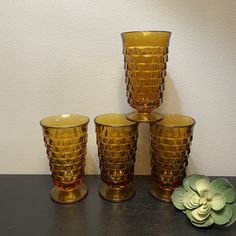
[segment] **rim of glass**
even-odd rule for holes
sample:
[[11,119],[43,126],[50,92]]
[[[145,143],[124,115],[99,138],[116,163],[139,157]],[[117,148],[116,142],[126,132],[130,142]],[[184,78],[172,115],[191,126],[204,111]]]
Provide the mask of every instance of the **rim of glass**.
[[[173,128],[180,128],[191,127],[195,125],[196,123],[195,119],[189,116],[180,114],[163,114],[163,116],[164,118],[160,121],[152,123],[153,124],[157,124],[155,125],[161,126]],[[184,118],[186,118],[192,121],[193,122],[188,123],[190,124],[182,125],[174,125],[162,123],[166,120],[164,119],[168,116],[173,116],[173,117],[175,116],[181,118],[179,117]]]
[[[94,122],[96,125],[100,125],[108,127],[112,127],[117,128],[126,127],[135,126],[139,124],[136,122],[131,121],[126,118],[124,113],[107,113],[99,115],[94,118]],[[123,124],[106,124],[102,122],[98,122],[97,120],[99,117],[106,116],[113,116],[111,115],[117,116],[121,116],[119,117],[124,116],[122,117],[126,120],[127,124],[121,125]]]
[[[60,114],[58,115],[54,115],[48,116],[44,118],[40,121],[40,125],[43,127],[48,128],[62,129],[67,128],[72,128],[77,127],[88,124],[90,120],[87,116],[82,115],[78,114]],[[78,121],[73,124],[63,125],[54,125],[46,124],[47,120],[55,118],[54,119],[55,123],[57,120],[55,119],[63,118],[65,119],[71,117],[71,116],[78,117],[76,118],[84,119],[84,121]],[[45,125],[44,123],[45,121]]]
[[155,30],[148,30],[144,31],[132,31],[122,32],[121,35],[122,36],[126,34],[139,33],[149,33],[147,32],[154,33],[165,33],[172,34],[172,32],[170,31],[165,31],[159,30],[161,31]]

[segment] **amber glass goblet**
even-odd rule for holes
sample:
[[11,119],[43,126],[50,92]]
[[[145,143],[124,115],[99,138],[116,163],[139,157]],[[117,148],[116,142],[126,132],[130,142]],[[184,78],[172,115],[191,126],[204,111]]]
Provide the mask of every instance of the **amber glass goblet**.
[[162,116],[153,110],[162,104],[164,85],[164,79],[166,75],[166,67],[168,59],[168,48],[171,32],[165,31],[142,31],[138,32],[125,32],[121,34],[123,43],[124,65],[126,71],[125,75],[126,79],[127,100],[130,105],[138,111],[127,115],[127,118],[132,121],[139,122],[152,122],[161,120]]
[[97,142],[98,148],[98,153],[100,165],[101,173],[101,178],[103,182],[99,190],[100,196],[107,200],[114,202],[119,202],[127,200],[132,197],[135,193],[135,188],[132,182],[134,172],[135,156],[137,144],[138,131],[137,127],[138,127],[137,123],[127,120],[123,114],[104,114],[97,116],[94,120],[96,127]]
[[89,121],[89,118],[81,115],[73,114],[66,114],[62,115],[50,116],[41,120],[40,124],[42,125],[44,140],[49,161],[50,169],[52,173],[52,178],[55,185],[51,192],[51,198],[56,202],[64,204],[68,204],[73,203],[82,199],[87,195],[88,191],[87,187],[83,183],[85,163],[87,139],[87,125]]
[[195,124],[195,120],[189,116],[185,116],[176,114],[168,114],[159,122],[155,122],[150,124],[151,145],[151,166],[152,182],[150,188],[150,192],[152,196],[161,200],[166,201],[171,201],[171,197],[173,190],[181,185],[183,180],[186,175],[186,168],[188,164],[188,159],[190,151],[190,147],[193,136],[193,129]]

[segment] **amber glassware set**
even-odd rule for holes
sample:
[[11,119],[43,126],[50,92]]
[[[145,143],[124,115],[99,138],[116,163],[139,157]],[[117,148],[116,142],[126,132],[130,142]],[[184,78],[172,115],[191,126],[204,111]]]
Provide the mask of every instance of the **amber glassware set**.
[[[127,101],[137,111],[125,115],[116,113],[99,115],[94,119],[96,129],[99,163],[102,183],[99,190],[100,196],[108,201],[119,202],[127,200],[135,195],[135,187],[133,183],[134,170],[138,133],[138,122],[145,122],[150,124],[150,144],[152,181],[150,185],[150,194],[154,197],[166,201],[170,201],[170,197],[175,188],[181,185],[185,176],[193,133],[193,129],[195,122],[193,118],[176,114],[168,114],[162,115],[153,111],[162,104],[168,56],[168,47],[171,33],[167,31],[142,31],[138,32],[126,32],[122,34],[126,89],[127,87]],[[40,123],[43,129],[44,140],[53,181],[55,185],[51,192],[51,197],[56,203],[69,204],[83,199],[88,193],[87,186],[83,183],[87,143],[87,126],[90,118],[75,114],[65,114],[61,115],[46,117]]]

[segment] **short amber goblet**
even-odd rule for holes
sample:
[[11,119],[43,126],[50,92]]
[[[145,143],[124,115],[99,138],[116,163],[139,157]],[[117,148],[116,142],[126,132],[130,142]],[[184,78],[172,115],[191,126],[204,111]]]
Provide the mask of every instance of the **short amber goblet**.
[[62,115],[50,116],[41,120],[40,124],[42,125],[44,140],[49,161],[50,169],[52,173],[52,178],[55,185],[51,192],[51,198],[56,202],[64,204],[68,204],[73,203],[82,199],[87,195],[88,191],[87,187],[84,185],[83,180],[85,172],[84,170],[86,161],[85,160],[86,156],[87,134],[87,125],[89,121],[89,118],[81,115],[73,114],[66,114]]
[[164,82],[166,72],[168,57],[168,48],[171,32],[165,31],[142,31],[138,32],[125,32],[121,34],[123,43],[124,65],[126,71],[125,76],[126,78],[127,102],[138,111],[127,115],[127,118],[132,121],[139,122],[152,122],[161,120],[162,116],[154,111],[154,109],[160,106],[163,98]]
[[150,124],[151,146],[151,166],[152,182],[150,188],[150,192],[152,196],[161,200],[166,201],[171,201],[171,197],[173,190],[181,185],[183,180],[186,175],[186,168],[187,168],[191,142],[193,137],[193,129],[195,124],[195,120],[189,116],[185,116],[176,114],[168,114],[164,116],[163,120],[156,122]]
[[134,185],[132,181],[134,172],[135,157],[137,145],[138,130],[137,129],[138,126],[137,123],[127,120],[123,114],[105,114],[97,116],[94,120],[96,127],[97,142],[98,148],[98,153],[100,164],[101,174],[101,178],[103,182],[99,190],[100,196],[107,200],[114,202],[119,202],[127,200],[131,198],[135,193],[135,189]]

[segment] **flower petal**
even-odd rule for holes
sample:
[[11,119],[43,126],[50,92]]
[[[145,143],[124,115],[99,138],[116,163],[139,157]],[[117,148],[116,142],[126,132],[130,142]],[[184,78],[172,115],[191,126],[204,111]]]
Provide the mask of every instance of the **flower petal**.
[[211,185],[209,181],[210,180],[205,179],[200,179],[196,181],[195,186],[195,187],[197,191],[201,197],[205,196],[207,194],[209,196],[211,192]]
[[201,207],[198,208],[198,214],[201,215],[205,215],[209,213],[211,209],[211,205],[208,203],[204,203],[206,204],[202,204]]
[[223,194],[225,198],[227,203],[233,203],[235,200],[235,193],[233,185],[227,180],[223,178],[220,178],[213,180],[211,184],[212,188],[214,192],[215,193],[219,193]]
[[223,225],[230,222],[231,218],[232,218],[233,212],[230,206],[229,205],[225,205],[225,207],[221,210],[220,211],[216,211],[212,210],[211,213],[212,220],[213,220],[215,224],[219,225]]
[[207,227],[213,224],[214,223],[211,217],[209,217],[204,221],[205,222],[201,224],[194,222],[192,222],[192,224],[198,227]]
[[178,209],[181,210],[185,210],[186,208],[183,203],[183,196],[186,192],[186,190],[184,188],[180,187],[176,189],[175,189],[171,197],[173,205]]
[[192,190],[196,191],[195,184],[199,179],[205,179],[209,180],[209,178],[203,175],[193,174],[195,175],[190,175],[186,177],[183,181],[183,187],[188,191],[192,191]]
[[222,209],[225,205],[225,199],[224,195],[223,195],[219,193],[215,193],[211,201],[211,206],[213,210],[217,211]]
[[186,210],[184,213],[186,214],[186,216],[192,221],[190,222],[194,222],[200,224],[204,223],[206,221],[199,221],[195,219],[192,215],[192,211],[187,209]]
[[225,226],[229,226],[233,224],[236,220],[236,203],[232,203],[234,204],[230,204],[227,206],[231,207],[232,211],[232,216],[230,220]]
[[185,212],[186,216],[190,219],[192,224],[198,227],[206,227],[211,225],[212,223],[213,225],[213,221],[210,216],[204,220],[203,221],[199,221],[194,218],[193,219],[192,212],[193,211],[187,210]]
[[209,216],[210,215],[210,211],[211,209],[209,204],[204,204],[202,205],[198,208],[192,211],[192,215],[196,220],[201,222],[202,221],[206,220]]
[[192,192],[186,192],[183,196],[183,205],[188,209],[193,209],[197,208],[200,204],[200,198],[196,193]]

